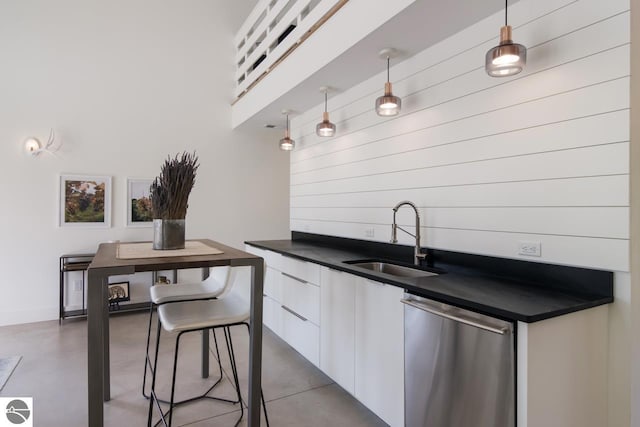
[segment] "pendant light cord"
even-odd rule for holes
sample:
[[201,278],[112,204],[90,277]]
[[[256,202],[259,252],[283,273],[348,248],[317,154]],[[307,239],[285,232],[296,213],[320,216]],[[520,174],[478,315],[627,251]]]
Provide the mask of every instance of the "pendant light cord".
[[327,98],[328,96],[327,91],[325,91],[325,112],[327,112]]
[[390,80],[390,70],[389,72],[390,66],[390,58],[391,57],[387,56],[387,79],[388,83]]
[[505,26],[509,25],[508,24],[507,15],[508,4],[508,0],[505,0]]

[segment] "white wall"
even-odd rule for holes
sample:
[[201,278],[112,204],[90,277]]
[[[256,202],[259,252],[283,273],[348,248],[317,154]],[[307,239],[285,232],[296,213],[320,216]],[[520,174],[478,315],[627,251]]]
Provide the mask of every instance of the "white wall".
[[[516,258],[518,240],[534,240],[542,242],[542,261],[628,271],[629,23],[628,1],[562,1],[518,2],[509,10],[516,40],[530,47],[526,72],[511,79],[489,78],[483,70],[484,54],[495,43],[502,14],[486,20],[393,67],[391,74],[396,94],[404,98],[403,114],[387,121],[375,115],[372,102],[381,94],[384,76],[380,75],[331,99],[332,118],[339,125],[338,136],[330,140],[317,138],[313,132],[320,115],[317,108],[293,120],[293,136],[301,146],[291,157],[291,228],[364,239],[367,227],[375,229],[375,240],[387,240],[392,218],[391,206],[405,198],[416,202],[426,220],[426,244],[432,247]],[[412,218],[408,210],[401,222],[411,226]]]
[[[282,238],[288,236],[288,157],[279,151],[273,132],[231,132],[231,106],[233,83],[234,34],[240,8],[245,12],[250,9],[233,1],[194,0],[187,3],[146,0],[120,0],[105,2],[76,0],[0,2],[0,95],[0,194],[4,203],[0,225],[0,257],[4,280],[0,281],[0,325],[57,318],[58,304],[58,258],[62,253],[93,251],[102,240],[150,240],[152,230],[126,228],[126,177],[156,177],[163,159],[184,150],[197,151],[201,162],[187,217],[187,238],[212,238],[240,248],[244,239]],[[62,173],[113,175],[112,227],[108,229],[73,229],[57,227],[58,176]],[[50,127],[54,128],[63,144],[56,158],[43,153],[36,159],[24,156],[21,143],[29,134],[46,139]]]
[[[292,136],[299,144],[291,159],[291,229],[361,239],[373,232],[375,241],[389,241],[393,205],[402,200],[411,200],[419,206],[423,220],[423,245],[441,249],[616,271],[616,302],[609,311],[609,426],[628,426],[630,414],[630,358],[629,331],[631,307],[631,290],[629,270],[630,23],[629,0],[566,0],[521,0],[508,10],[515,41],[528,46],[528,63],[524,73],[504,80],[488,77],[484,70],[484,53],[495,44],[504,15],[497,14],[392,67],[391,74],[395,94],[403,98],[403,112],[390,120],[376,116],[373,107],[375,98],[383,93],[383,73],[329,99],[331,117],[338,127],[337,137],[322,140],[313,133],[321,114],[322,104],[292,120]],[[534,259],[518,255],[519,241],[541,242],[542,256]],[[410,210],[399,212],[400,223],[410,229],[414,224]],[[412,238],[403,234],[401,243],[412,244]]]
[[[631,305],[636,308],[631,313],[631,330],[636,331],[640,330],[640,301],[640,183],[640,118],[637,113],[640,106],[640,4],[632,1],[631,10],[631,43],[632,47],[631,60],[631,112],[631,156],[630,160],[631,178],[631,284],[633,290],[631,294]],[[637,362],[632,365],[631,380],[632,387],[631,392],[631,426],[640,426],[640,362],[640,334],[636,333],[631,336],[631,349],[630,358]]]

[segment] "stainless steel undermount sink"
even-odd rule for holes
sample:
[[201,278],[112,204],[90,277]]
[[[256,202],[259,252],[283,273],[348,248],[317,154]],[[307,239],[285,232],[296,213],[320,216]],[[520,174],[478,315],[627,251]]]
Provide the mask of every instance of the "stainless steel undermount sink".
[[357,260],[355,261],[346,261],[345,263],[355,266],[370,270],[375,272],[382,273],[398,277],[413,278],[435,276],[439,275],[437,273],[403,265],[396,264],[388,262],[375,260]]

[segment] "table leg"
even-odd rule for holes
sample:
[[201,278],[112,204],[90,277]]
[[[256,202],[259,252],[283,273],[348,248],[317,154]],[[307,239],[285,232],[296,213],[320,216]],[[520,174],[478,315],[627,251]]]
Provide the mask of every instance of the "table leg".
[[107,286],[102,284],[105,278],[90,270],[88,274],[87,311],[87,338],[88,370],[87,374],[88,386],[88,425],[95,427],[103,427],[103,399],[109,395],[105,395],[104,366],[105,365],[104,352],[105,330],[103,326],[104,320],[103,307],[105,304],[103,289]]
[[262,343],[263,292],[264,261],[260,258],[259,261],[252,264],[252,273],[250,327],[249,368],[248,427],[260,427],[261,383]]
[[[202,378],[209,378],[209,330],[204,330],[201,332],[202,336],[201,361],[201,374]],[[206,268],[202,268],[202,280],[204,281],[209,277],[210,273],[209,267],[204,267]]]
[[103,354],[103,384],[104,395],[103,399],[105,402],[110,400],[110,332],[109,327],[110,323],[109,318],[109,307],[108,282],[108,278],[104,278],[101,288],[102,292],[102,330],[103,344],[102,348]]

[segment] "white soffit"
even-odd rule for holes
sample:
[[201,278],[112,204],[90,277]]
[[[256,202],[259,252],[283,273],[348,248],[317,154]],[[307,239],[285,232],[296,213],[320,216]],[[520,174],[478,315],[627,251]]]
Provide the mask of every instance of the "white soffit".
[[[444,2],[440,0],[416,0],[397,14],[349,48],[330,62],[312,73],[300,83],[288,89],[278,96],[264,96],[265,91],[259,90],[260,85],[269,85],[269,75],[239,101],[234,108],[239,111],[233,111],[233,126],[237,128],[251,128],[262,127],[266,124],[282,125],[281,109],[285,107],[296,112],[303,112],[320,103],[321,97],[318,92],[318,87],[328,85],[342,92],[384,70],[387,64],[378,57],[378,52],[384,47],[393,47],[401,51],[402,55],[396,62],[404,60],[475,23],[503,9],[505,3],[501,0],[448,0]],[[280,69],[286,68],[284,62],[272,72],[274,78]],[[324,25],[328,25],[338,16],[334,16]],[[499,29],[496,27],[496,41]],[[245,107],[253,103],[249,110]],[[265,107],[257,105],[264,102]],[[292,57],[299,52],[293,52]]]

